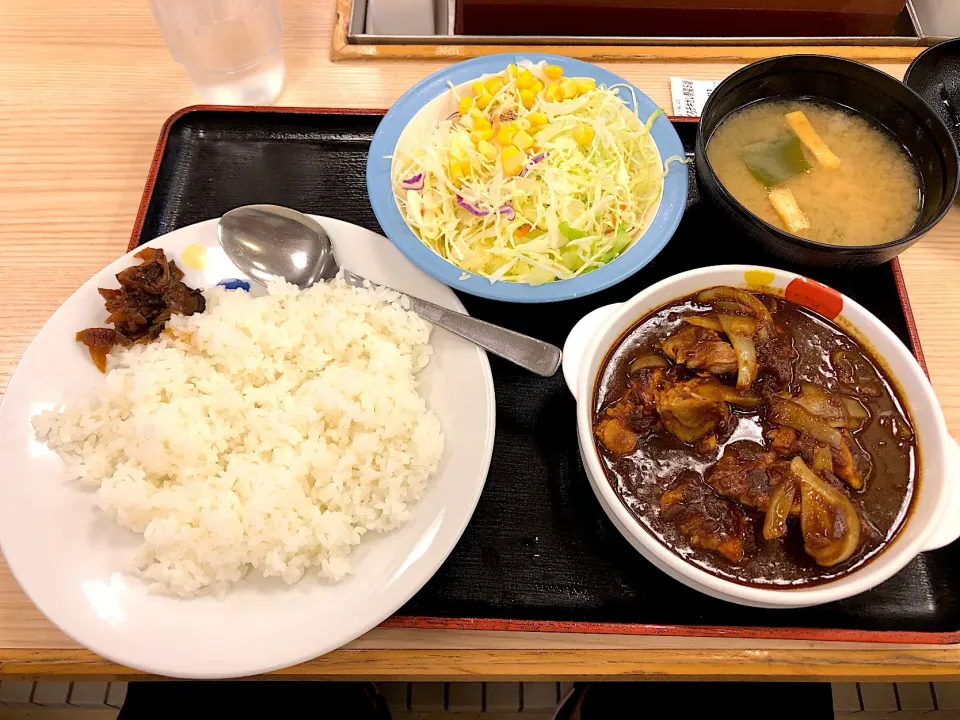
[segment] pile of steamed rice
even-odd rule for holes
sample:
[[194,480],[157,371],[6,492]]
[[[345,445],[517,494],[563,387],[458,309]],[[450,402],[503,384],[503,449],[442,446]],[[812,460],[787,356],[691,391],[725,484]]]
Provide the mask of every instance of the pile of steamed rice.
[[132,568],[157,590],[187,596],[205,592],[223,593],[249,571],[294,583],[309,571],[336,582],[350,572],[349,553],[368,531],[387,532],[410,518],[409,504],[420,496],[441,458],[444,440],[440,424],[417,391],[416,373],[430,360],[429,324],[403,307],[404,299],[391,291],[351,288],[339,280],[302,291],[278,282],[262,297],[216,288],[205,291],[207,312],[188,317],[174,315],[159,341],[113,350],[101,393],[34,418],[37,437],[60,455],[74,478],[96,488],[97,505],[121,525],[144,536]]

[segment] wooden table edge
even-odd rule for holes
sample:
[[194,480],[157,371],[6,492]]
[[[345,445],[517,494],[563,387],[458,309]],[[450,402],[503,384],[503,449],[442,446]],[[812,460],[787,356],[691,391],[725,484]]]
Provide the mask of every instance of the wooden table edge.
[[502,45],[458,44],[360,44],[349,42],[348,29],[352,8],[352,0],[337,0],[335,21],[333,26],[330,58],[335,61],[364,60],[416,60],[457,61],[491,54],[509,52],[538,52],[562,55],[585,60],[616,62],[733,62],[746,63],[786,54],[826,54],[871,63],[894,62],[909,63],[927,47],[919,45],[908,46],[884,45],[596,45],[536,45],[519,43]]
[[[309,662],[256,677],[272,679],[439,681],[636,680],[765,680],[848,681],[947,680],[960,678],[960,646],[925,649],[887,647],[861,650],[841,649],[707,649],[547,649],[525,650],[475,649],[340,649]],[[24,649],[0,651],[0,679],[55,679],[60,680],[157,679],[151,675],[126,668],[82,649]]]

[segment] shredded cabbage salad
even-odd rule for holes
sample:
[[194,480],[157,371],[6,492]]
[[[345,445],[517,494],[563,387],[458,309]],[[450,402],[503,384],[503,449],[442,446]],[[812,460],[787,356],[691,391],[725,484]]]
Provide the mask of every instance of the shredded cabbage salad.
[[649,130],[661,109],[644,122],[626,106],[617,91],[634,92],[628,85],[598,87],[591,78],[563,78],[560,67],[543,64],[508,65],[505,74],[488,76],[449,91],[453,113],[405,151],[398,149],[393,158],[393,186],[398,206],[409,226],[436,253],[465,271],[461,278],[474,274],[490,279],[536,284],[580,276],[611,262],[634,243],[653,219],[660,200],[668,164],[679,157],[662,162]]

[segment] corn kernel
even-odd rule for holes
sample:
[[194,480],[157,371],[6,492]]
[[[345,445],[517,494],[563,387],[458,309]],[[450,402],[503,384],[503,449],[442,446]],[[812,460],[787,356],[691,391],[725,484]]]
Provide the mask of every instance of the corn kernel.
[[492,144],[482,139],[477,146],[478,152],[486,159],[490,161],[495,161],[497,154],[497,150]]
[[547,116],[543,113],[539,112],[530,112],[526,118],[532,127],[538,127],[547,124],[548,120]]
[[504,124],[499,130],[496,135],[497,142],[504,146],[510,145],[513,141],[514,136],[517,131],[516,127],[511,124]]
[[576,126],[573,132],[573,136],[575,140],[579,145],[584,146],[589,145],[593,140],[595,136],[595,130],[590,126],[585,124],[581,124]]
[[478,80],[473,83],[471,87],[473,96],[478,98],[486,92],[486,88],[483,82]]
[[543,82],[538,79],[536,79],[530,89],[536,95],[537,95],[544,90],[544,86]]
[[502,89],[505,83],[502,78],[495,76],[488,79],[484,82],[484,86],[487,92],[494,95]]
[[470,132],[469,137],[472,143],[476,145],[483,140],[481,136],[479,131],[474,131]]
[[481,116],[474,118],[474,130],[484,130],[491,129],[491,123],[486,117],[481,115]]
[[507,65],[504,75],[507,81],[517,78],[519,73],[519,68],[514,64],[512,63]]
[[578,93],[577,85],[576,81],[570,78],[566,78],[560,84],[560,86],[564,99],[571,99],[577,97]]
[[515,176],[519,175],[523,168],[526,159],[523,153],[515,146],[505,147],[501,155],[501,162],[505,174],[509,176]]
[[546,88],[544,92],[544,99],[549,102],[561,102],[564,98],[562,89],[558,83],[550,83]]
[[486,92],[476,98],[476,106],[481,109],[485,109],[489,104],[492,100],[492,95]]
[[482,130],[476,131],[474,132],[478,132],[482,140],[488,141],[492,140],[495,136],[495,131],[489,127]]
[[536,102],[536,96],[530,89],[522,89],[519,94],[520,100],[523,107],[529,110],[533,107]]
[[596,80],[592,78],[578,78],[576,81],[577,88],[580,94],[583,94],[596,89]]
[[461,163],[455,160],[452,160],[449,165],[449,170],[452,182],[458,185],[463,181],[464,173]]
[[544,73],[548,79],[555,81],[560,80],[563,75],[563,71],[561,67],[557,65],[547,65],[544,69]]
[[533,139],[525,130],[520,130],[513,136],[513,145],[524,152],[533,145]]
[[520,71],[517,77],[517,87],[521,89],[530,89],[534,84],[536,80],[535,76],[528,70],[525,69]]
[[464,97],[459,100],[458,106],[458,112],[462,115],[467,115],[473,106],[473,99],[469,97]]

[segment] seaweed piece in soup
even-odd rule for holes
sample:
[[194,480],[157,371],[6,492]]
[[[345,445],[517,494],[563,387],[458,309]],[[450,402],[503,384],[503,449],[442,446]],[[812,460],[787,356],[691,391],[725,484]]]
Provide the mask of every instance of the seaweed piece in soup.
[[720,183],[742,205],[761,220],[804,239],[831,245],[866,246],[893,242],[911,233],[923,206],[918,168],[906,151],[886,129],[844,107],[819,99],[787,100],[778,98],[758,101],[731,113],[720,123],[707,142],[707,157]]

